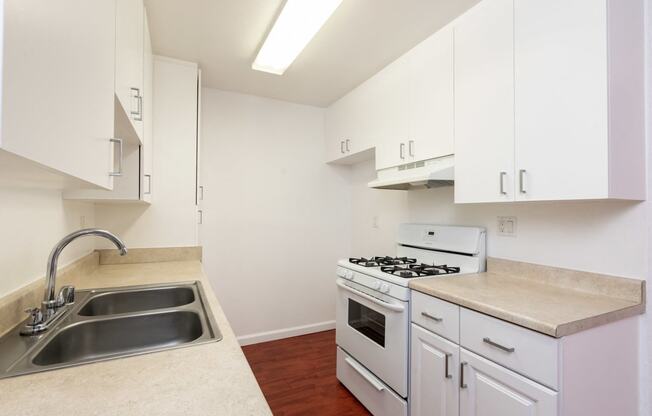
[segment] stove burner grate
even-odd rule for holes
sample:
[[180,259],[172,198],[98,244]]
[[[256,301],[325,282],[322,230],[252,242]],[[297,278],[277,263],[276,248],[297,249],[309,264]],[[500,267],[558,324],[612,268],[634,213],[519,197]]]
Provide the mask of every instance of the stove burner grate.
[[409,265],[416,264],[417,260],[413,258],[403,257],[379,256],[373,256],[375,257],[367,258],[362,257],[358,258],[349,258],[350,263],[366,267],[390,266],[399,265]]
[[404,278],[408,278],[443,275],[460,273],[460,268],[446,265],[430,265],[421,263],[423,264],[412,264],[392,266],[385,266],[381,267],[381,271],[393,275]]

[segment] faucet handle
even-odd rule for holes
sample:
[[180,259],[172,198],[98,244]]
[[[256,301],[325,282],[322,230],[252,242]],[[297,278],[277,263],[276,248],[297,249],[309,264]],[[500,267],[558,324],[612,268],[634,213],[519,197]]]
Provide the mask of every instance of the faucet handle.
[[30,320],[27,325],[30,326],[35,326],[43,322],[43,315],[41,309],[37,308],[27,308],[24,312],[30,314]]
[[75,303],[75,290],[74,286],[65,286],[60,289],[56,303],[58,308],[67,305]]

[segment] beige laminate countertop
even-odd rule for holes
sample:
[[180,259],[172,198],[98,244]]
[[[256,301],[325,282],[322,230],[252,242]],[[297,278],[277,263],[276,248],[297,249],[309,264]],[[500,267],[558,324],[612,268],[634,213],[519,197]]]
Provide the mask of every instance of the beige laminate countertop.
[[645,281],[624,278],[493,258],[488,258],[488,273],[445,276],[411,281],[408,286],[415,290],[506,321],[555,337],[562,337],[608,323],[643,313],[645,309]]
[[200,261],[177,261],[156,263],[108,265],[100,265],[78,288],[111,287],[198,280],[202,283],[211,310],[223,336],[221,341],[200,345],[28,375],[0,380],[0,414],[25,416],[52,413],[59,415],[118,415],[122,416],[203,415],[272,415],[270,410],[231,328],[203,271]]

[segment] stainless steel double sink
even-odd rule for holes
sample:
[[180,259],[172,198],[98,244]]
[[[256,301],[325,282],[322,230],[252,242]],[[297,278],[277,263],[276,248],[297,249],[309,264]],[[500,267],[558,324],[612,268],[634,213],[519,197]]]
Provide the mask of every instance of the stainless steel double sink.
[[180,283],[85,290],[78,291],[76,301],[54,327],[38,336],[20,336],[20,325],[0,339],[0,378],[8,377],[153,352],[219,341],[222,337],[206,301],[200,281]]

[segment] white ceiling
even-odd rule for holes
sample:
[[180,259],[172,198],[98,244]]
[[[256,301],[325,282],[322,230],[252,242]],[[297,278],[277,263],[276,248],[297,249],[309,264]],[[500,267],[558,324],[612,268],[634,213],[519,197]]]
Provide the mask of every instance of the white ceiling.
[[180,59],[198,62],[202,70],[204,86],[320,106],[327,106],[368,78],[480,0],[345,0],[287,71],[281,76],[251,70],[251,64],[282,6],[284,0],[145,0],[155,53]]

